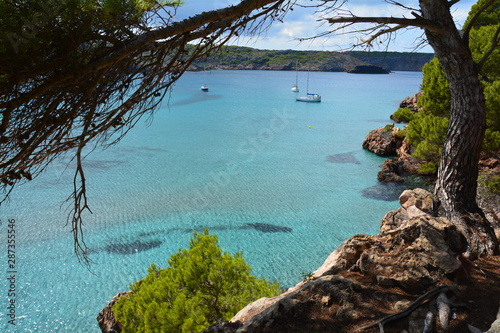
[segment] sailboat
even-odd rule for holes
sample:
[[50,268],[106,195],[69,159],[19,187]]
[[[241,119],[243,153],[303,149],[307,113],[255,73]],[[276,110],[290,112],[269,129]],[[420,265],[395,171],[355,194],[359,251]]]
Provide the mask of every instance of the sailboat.
[[[209,89],[207,85],[206,84],[205,82],[200,88],[201,90],[207,92]],[[204,66],[204,75],[206,78],[206,72],[205,74],[206,70]]]
[[296,97],[296,101],[309,102],[321,102],[321,96],[318,94],[313,93],[309,93],[309,89],[308,91],[309,85],[309,71],[308,69],[307,83],[306,96],[298,96]]
[[299,92],[298,81],[298,62],[296,62],[296,78],[295,83],[292,87],[291,90],[294,92]]

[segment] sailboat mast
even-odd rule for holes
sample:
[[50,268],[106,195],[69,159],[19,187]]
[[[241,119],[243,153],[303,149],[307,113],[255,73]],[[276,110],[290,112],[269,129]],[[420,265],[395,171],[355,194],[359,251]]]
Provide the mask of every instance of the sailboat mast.
[[307,81],[306,90],[306,94],[308,94],[309,80],[309,76],[310,68],[308,68]]
[[296,79],[295,86],[298,86],[298,61],[296,61]]

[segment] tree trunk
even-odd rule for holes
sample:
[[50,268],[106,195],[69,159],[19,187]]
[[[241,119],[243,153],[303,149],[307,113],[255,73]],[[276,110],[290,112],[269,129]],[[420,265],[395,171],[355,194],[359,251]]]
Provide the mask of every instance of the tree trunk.
[[447,0],[419,0],[423,18],[440,23],[443,29],[429,31],[425,31],[428,42],[432,46],[449,82],[451,99],[451,105],[449,125],[441,159],[435,193],[441,204],[442,214],[455,224],[467,239],[469,246],[468,253],[473,256],[488,254],[492,254],[497,251],[498,245],[493,229],[476,202],[478,167],[479,158],[486,125],[484,96],[476,67],[467,44],[461,37],[453,21]]

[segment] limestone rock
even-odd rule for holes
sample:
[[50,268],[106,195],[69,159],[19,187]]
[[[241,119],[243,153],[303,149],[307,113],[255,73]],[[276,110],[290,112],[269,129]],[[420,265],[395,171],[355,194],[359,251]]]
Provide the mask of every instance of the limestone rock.
[[401,146],[403,141],[403,137],[398,136],[399,129],[392,124],[387,126],[378,128],[369,132],[365,139],[363,143],[363,148],[368,150],[380,156],[395,156],[397,151]]
[[101,311],[97,317],[97,320],[100,328],[103,333],[120,333],[122,330],[122,325],[116,320],[112,311],[112,306],[123,296],[128,294],[128,292],[120,292],[112,298],[110,302]]
[[418,99],[422,94],[422,92],[418,92],[413,95],[405,98],[404,98],[401,102],[399,106],[401,108],[407,108],[414,112],[418,112],[421,110],[420,109],[417,104],[418,100]]
[[382,182],[402,182],[405,180],[398,174],[400,173],[398,164],[395,160],[387,159],[382,166],[382,170],[377,174],[377,179]]
[[402,193],[399,199],[399,201],[402,207],[408,210],[409,207],[413,206],[417,209],[423,212],[428,214],[433,215],[435,210],[435,205],[432,193],[426,190],[419,188],[411,190],[407,190]]
[[406,209],[402,208],[397,209],[399,210],[390,211],[383,217],[381,225],[380,230],[381,233],[385,233],[396,229],[400,227],[403,223],[409,219]]
[[435,214],[436,204],[434,201],[432,193],[423,189],[418,188],[411,190],[406,190],[400,195],[399,200],[402,207],[397,210],[388,212],[383,218],[380,229],[381,233],[386,233],[392,230],[394,230],[402,226],[404,222],[414,217],[425,216],[425,215],[434,216]]
[[447,220],[426,215],[412,218],[405,222],[393,232],[378,236],[369,249],[363,251],[356,263],[356,268],[365,275],[369,274],[385,281],[392,280],[395,286],[410,290],[421,290],[428,287],[444,275],[455,271],[462,265],[456,256],[465,249],[465,241],[456,227]]
[[500,310],[499,308],[496,319],[492,324],[490,328],[486,333],[500,333]]
[[243,322],[247,321],[255,315],[261,312],[265,309],[271,306],[287,294],[283,294],[276,297],[268,298],[264,297],[247,305],[247,306],[238,312],[231,320],[233,323],[238,321]]

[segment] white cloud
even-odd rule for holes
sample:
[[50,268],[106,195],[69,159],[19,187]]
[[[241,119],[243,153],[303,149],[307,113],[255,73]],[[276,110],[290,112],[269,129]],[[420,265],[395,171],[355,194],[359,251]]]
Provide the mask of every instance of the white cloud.
[[[327,24],[319,22],[321,15],[313,8],[303,8],[299,6],[295,6],[293,11],[286,15],[283,23],[277,21],[265,32],[258,37],[240,37],[235,44],[268,49],[327,50],[336,51],[347,48],[351,45],[358,42],[361,34],[337,34],[301,42],[298,39],[316,36],[331,29]],[[348,0],[346,8],[357,16],[389,16],[413,18],[410,11],[399,6],[389,4],[382,0]],[[179,10],[179,16],[187,17],[208,10],[224,7],[237,2],[236,0],[218,0],[214,1],[198,0],[188,0]],[[411,52],[417,44],[416,40],[421,36],[423,30],[417,29],[406,31],[401,31],[391,43],[388,49],[392,51]],[[459,27],[462,25],[472,5],[476,0],[461,0],[452,9],[452,13]],[[418,8],[418,1],[414,0],[398,1],[409,8]],[[310,5],[321,3],[318,1],[301,0],[299,3]],[[419,52],[433,52],[429,46]],[[385,50],[385,44],[380,47]]]

